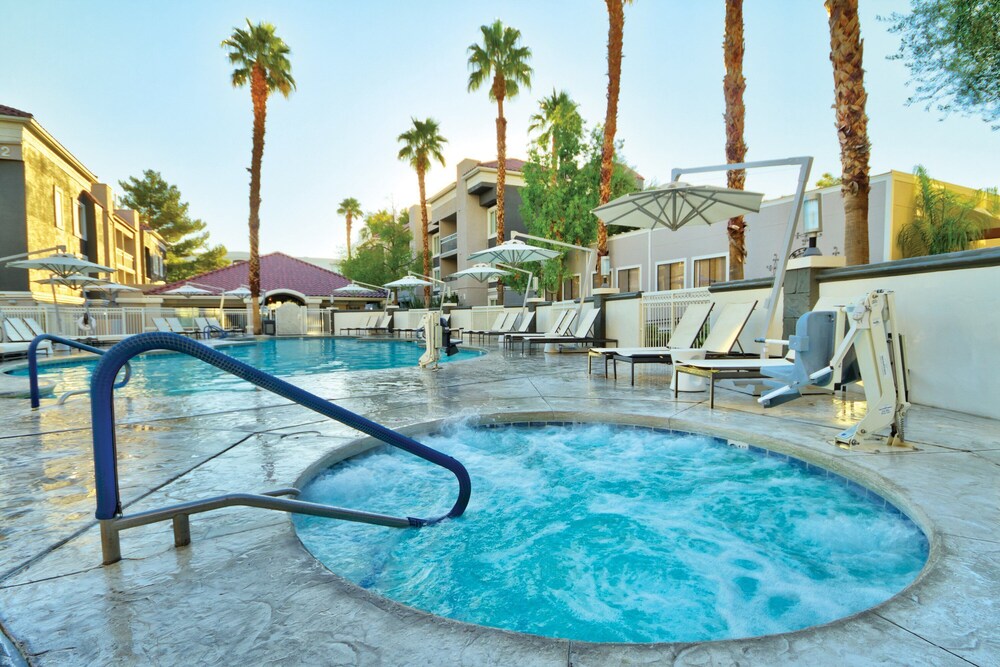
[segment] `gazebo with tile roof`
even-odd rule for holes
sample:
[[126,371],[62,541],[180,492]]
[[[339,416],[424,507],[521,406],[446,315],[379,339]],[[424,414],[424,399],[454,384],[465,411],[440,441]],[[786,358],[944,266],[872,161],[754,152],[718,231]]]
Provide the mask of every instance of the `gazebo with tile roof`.
[[[359,292],[349,297],[334,296],[333,292],[352,283],[349,279],[340,274],[279,252],[273,252],[260,257],[261,294],[265,299],[265,303],[277,301],[294,301],[302,305],[317,307],[325,305],[349,306],[387,299],[387,294],[375,291]],[[179,299],[166,293],[187,283],[203,288],[213,288],[217,290],[214,294],[201,297],[181,297],[185,305],[201,305],[195,300],[208,302],[219,299],[222,293],[247,285],[249,281],[249,262],[238,261],[226,267],[204,273],[150,290],[147,294],[161,296],[165,299]]]

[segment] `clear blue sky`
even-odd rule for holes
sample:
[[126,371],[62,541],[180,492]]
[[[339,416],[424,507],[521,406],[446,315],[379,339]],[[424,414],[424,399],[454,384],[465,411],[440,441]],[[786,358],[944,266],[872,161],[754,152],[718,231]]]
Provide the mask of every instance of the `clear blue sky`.
[[[569,90],[589,123],[602,121],[605,109],[607,14],[601,0],[507,0],[501,3],[385,0],[358,1],[292,0],[286,2],[173,0],[169,2],[58,0],[0,0],[5,57],[0,72],[0,103],[28,111],[104,181],[112,184],[151,167],[180,188],[194,215],[208,221],[213,241],[245,251],[251,128],[249,90],[231,88],[226,54],[218,44],[246,19],[272,21],[289,46],[298,90],[288,99],[270,100],[263,173],[262,251],[338,257],[344,249],[344,223],[334,212],[343,197],[356,196],[366,210],[407,207],[417,200],[416,175],[396,159],[398,134],[408,129],[410,116],[437,118],[447,139],[447,169],[436,165],[427,179],[430,194],[454,179],[454,166],[461,158],[495,159],[495,106],[484,91],[467,93],[467,47],[479,38],[478,26],[498,18],[519,29],[533,53],[534,86],[508,105],[508,156],[526,156],[528,118],[553,87]],[[648,179],[666,183],[672,168],[724,162],[722,75],[723,1],[638,0],[626,9],[623,75],[618,127],[627,160]],[[819,0],[756,0],[745,2],[748,160],[812,154],[816,159],[811,182],[826,170],[839,174],[826,15]],[[906,0],[861,1],[873,174],[923,163],[933,177],[974,187],[1000,185],[1000,135],[978,118],[941,116],[920,106],[905,106],[907,70],[899,61],[887,61],[898,41],[875,16],[908,9]],[[748,178],[747,186],[777,197],[791,191],[795,174],[782,170]],[[722,184],[723,175],[698,180]]]

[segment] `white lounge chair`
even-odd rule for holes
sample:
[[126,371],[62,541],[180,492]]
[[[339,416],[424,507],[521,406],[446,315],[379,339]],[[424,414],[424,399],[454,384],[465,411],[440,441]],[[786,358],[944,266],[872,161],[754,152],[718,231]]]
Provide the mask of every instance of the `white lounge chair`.
[[505,337],[505,346],[513,348],[513,343],[534,337],[557,336],[568,335],[576,316],[575,310],[566,309],[557,314],[555,319],[546,332],[524,333],[513,333]]
[[530,353],[534,345],[545,344],[567,344],[580,345],[611,342],[617,343],[618,339],[606,337],[598,337],[593,334],[594,325],[601,312],[597,309],[588,310],[581,318],[572,334],[566,334],[554,336],[530,337],[521,340],[522,350],[526,341]]
[[669,355],[671,350],[693,348],[707,323],[714,305],[712,302],[692,304],[688,306],[674,327],[670,337],[665,346],[651,347],[617,348],[605,348],[597,347],[589,349],[588,360],[588,376],[592,369],[592,362],[595,357],[603,357],[605,377],[608,378],[608,363],[616,354],[627,355]]
[[727,304],[722,307],[716,320],[711,326],[708,336],[700,347],[682,348],[672,348],[666,352],[659,351],[619,352],[611,355],[614,376],[617,380],[617,362],[621,362],[632,364],[631,382],[634,386],[634,368],[636,364],[672,364],[674,353],[680,353],[689,358],[688,352],[696,352],[705,357],[729,356],[733,354],[733,349],[738,346],[738,340],[756,305],[756,301],[751,302]]

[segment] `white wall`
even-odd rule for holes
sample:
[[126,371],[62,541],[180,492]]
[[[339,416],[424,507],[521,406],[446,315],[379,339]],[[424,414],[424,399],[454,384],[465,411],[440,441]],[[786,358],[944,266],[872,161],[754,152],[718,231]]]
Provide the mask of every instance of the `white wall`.
[[897,328],[905,337],[907,365],[909,369],[911,402],[1000,419],[1000,311],[997,287],[1000,282],[1000,267],[988,267],[842,281],[820,283],[820,296],[856,298],[873,289],[894,290],[898,322]]

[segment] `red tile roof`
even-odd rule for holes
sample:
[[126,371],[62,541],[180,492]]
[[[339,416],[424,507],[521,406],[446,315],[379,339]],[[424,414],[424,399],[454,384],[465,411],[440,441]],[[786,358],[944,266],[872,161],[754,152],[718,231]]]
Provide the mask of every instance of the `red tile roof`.
[[[260,257],[261,292],[265,293],[275,290],[289,290],[301,293],[307,296],[329,296],[332,291],[348,285],[351,281],[342,275],[279,252],[274,252]],[[223,290],[233,290],[248,283],[249,263],[245,261],[238,261],[226,267],[197,275],[185,280],[158,287],[149,293],[160,294],[180,286],[188,282],[217,287]],[[383,295],[373,292],[358,293],[358,296],[375,298]]]
[[15,108],[0,104],[0,115],[9,116],[29,118],[33,117],[31,113],[25,112]]
[[[506,171],[522,171],[526,161],[524,160],[513,158],[507,158],[505,161]],[[479,166],[495,169],[497,168],[499,163],[498,160],[479,162]]]

